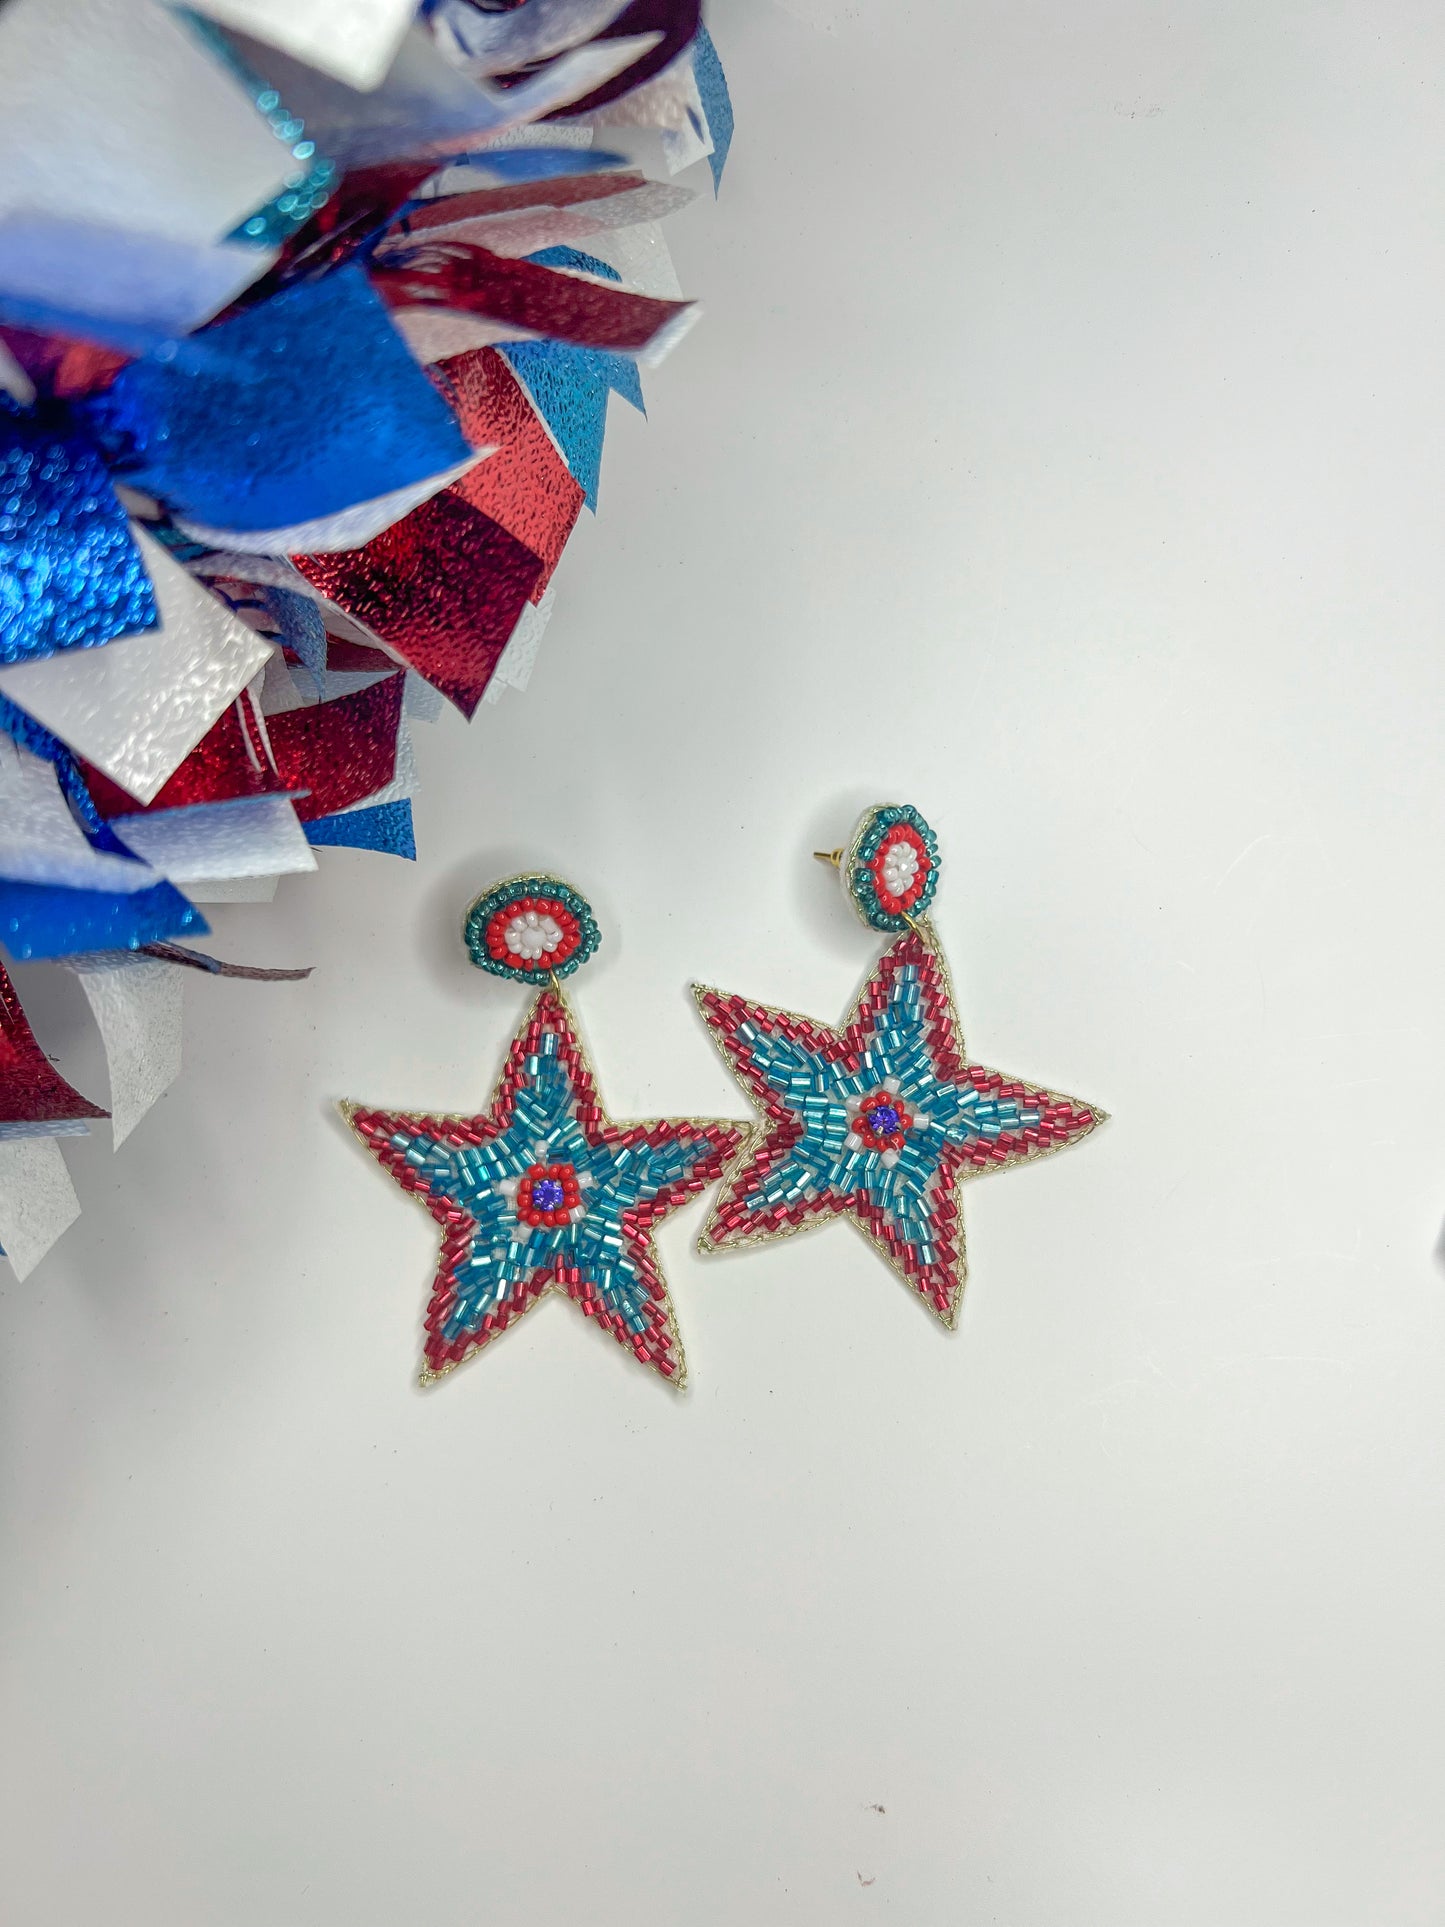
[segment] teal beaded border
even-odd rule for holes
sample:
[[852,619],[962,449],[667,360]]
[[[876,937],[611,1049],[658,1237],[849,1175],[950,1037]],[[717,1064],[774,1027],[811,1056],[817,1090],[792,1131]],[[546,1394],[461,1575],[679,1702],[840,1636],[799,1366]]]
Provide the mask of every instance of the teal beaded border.
[[[926,911],[936,894],[940,868],[937,839],[926,819],[913,806],[904,804],[875,805],[863,818],[842,866],[845,885],[859,915],[871,927],[886,932],[901,932]],[[928,853],[930,867],[923,891],[906,913],[891,913],[882,908],[869,864],[890,828],[903,821],[918,833]]]
[[[596,952],[602,937],[589,902],[568,883],[548,874],[527,874],[500,880],[471,904],[463,922],[463,939],[472,964],[498,977],[535,985],[569,977]],[[502,963],[492,957],[486,947],[486,928],[498,911],[524,897],[539,895],[555,898],[565,906],[580,926],[581,940],[569,958],[556,968]]]

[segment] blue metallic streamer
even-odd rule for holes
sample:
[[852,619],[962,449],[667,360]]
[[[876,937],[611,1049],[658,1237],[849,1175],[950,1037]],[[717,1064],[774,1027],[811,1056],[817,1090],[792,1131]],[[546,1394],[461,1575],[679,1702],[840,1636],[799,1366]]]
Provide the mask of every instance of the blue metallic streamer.
[[425,479],[465,460],[471,451],[452,414],[409,351],[361,267],[352,263],[314,281],[300,283],[125,368],[108,390],[85,403],[117,475],[196,520],[218,528],[264,529],[317,519]]
[[416,855],[411,804],[407,798],[395,802],[341,812],[302,823],[308,842],[314,845],[351,847],[387,853],[410,859]]
[[296,591],[273,585],[264,585],[258,589],[261,605],[274,620],[282,644],[292,651],[298,661],[312,676],[319,690],[326,665],[327,633],[319,608],[311,598]]
[[11,663],[47,656],[60,650],[98,646],[119,636],[155,628],[159,618],[153,590],[124,511],[114,493],[97,450],[82,429],[53,404],[27,411],[0,394],[0,662]]
[[527,391],[530,400],[557,443],[569,471],[582,488],[587,505],[596,512],[607,407],[607,386],[586,363],[586,351],[553,342],[503,343],[500,350]]
[[700,23],[692,47],[693,73],[713,144],[713,151],[708,157],[716,194],[720,184],[734,132],[734,116],[725,74],[714,43],[705,26]]
[[[600,350],[580,348],[561,343],[547,343],[564,353],[576,355],[603,380],[605,384],[642,413],[646,414],[637,361],[631,356]],[[575,248],[559,245],[534,252],[528,259],[539,265],[589,273],[619,284],[622,276],[610,263]]]
[[[645,414],[638,368],[634,358],[553,341],[502,344],[501,350],[554,437],[590,508],[596,510],[605,432],[608,389],[612,389]],[[578,249],[558,245],[536,252],[527,258],[539,265],[588,272],[616,282],[621,277],[611,265]]]
[[136,950],[147,944],[182,934],[205,935],[210,929],[201,913],[167,881],[124,895],[5,880],[0,882],[0,942],[18,960],[44,959],[109,950]]
[[627,156],[613,152],[562,147],[509,149],[481,150],[437,163],[449,170],[464,166],[487,173],[505,182],[523,183],[628,166]]

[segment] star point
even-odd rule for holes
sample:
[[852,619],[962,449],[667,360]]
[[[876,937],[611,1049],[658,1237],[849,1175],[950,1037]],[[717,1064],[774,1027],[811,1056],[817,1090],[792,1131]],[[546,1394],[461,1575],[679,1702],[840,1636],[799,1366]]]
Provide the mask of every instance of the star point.
[[686,1381],[686,1365],[672,1302],[655,1254],[653,1232],[661,1220],[716,1179],[742,1135],[736,1125],[710,1119],[658,1119],[622,1124],[607,1116],[569,1006],[558,989],[540,991],[516,1033],[488,1111],[454,1116],[391,1111],[346,1101],[339,1107],[354,1132],[399,1185],[421,1203],[442,1228],[442,1244],[424,1323],[421,1384],[434,1384],[491,1342],[550,1292],[561,1292],[641,1361],[679,1389]]

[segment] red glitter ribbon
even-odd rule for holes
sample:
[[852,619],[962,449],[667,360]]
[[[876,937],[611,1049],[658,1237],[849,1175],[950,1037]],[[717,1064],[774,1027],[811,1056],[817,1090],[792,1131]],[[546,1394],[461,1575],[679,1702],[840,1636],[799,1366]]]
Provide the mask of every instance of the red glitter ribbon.
[[81,1096],[50,1064],[33,1033],[8,974],[0,964],[0,1122],[60,1122],[108,1117],[110,1113]]
[[393,781],[397,744],[405,676],[398,672],[347,696],[274,714],[266,720],[275,762],[283,781],[293,792],[309,788],[311,794],[296,799],[297,814],[304,822],[347,808]]
[[[474,712],[500,657],[544,570],[542,559],[497,522],[474,507],[451,487],[430,499],[358,550],[291,558],[296,567],[329,598],[387,642],[469,718]],[[278,763],[284,770],[275,727],[298,712],[290,712],[270,722]]]
[[282,793],[287,789],[274,767],[248,697],[243,695],[220,716],[193,751],[184,759],[149,804],[143,806],[92,765],[81,761],[86,786],[101,815],[107,818]]
[[487,348],[440,363],[437,371],[445,377],[464,433],[475,446],[492,446],[495,451],[451,486],[456,494],[501,526],[542,560],[542,570],[530,595],[534,602],[540,598],[572,532],[585,498],[581,485],[576,481],[502,354]]
[[440,166],[436,157],[397,161],[348,171],[324,206],[283,246],[280,256],[267,273],[239,296],[227,314],[258,304],[295,280],[313,277],[350,260],[360,247],[383,229],[416,190]]
[[371,282],[389,307],[436,306],[474,313],[536,334],[580,345],[627,353],[642,351],[695,304],[651,297],[521,259],[506,258],[469,243],[451,241],[428,246],[423,242],[400,266],[372,267]]
[[439,195],[408,213],[395,238],[472,219],[535,208],[563,208],[606,198],[647,185],[644,174],[627,172],[602,172],[478,189],[456,194]]
[[[591,44],[619,37],[658,33],[661,39],[645,51],[631,65],[583,97],[566,105],[548,118],[581,117],[635,89],[668,67],[694,41],[701,23],[701,0],[632,0],[619,15],[591,39]],[[527,77],[520,74],[494,77],[503,86]]]
[[0,343],[6,345],[40,394],[57,399],[72,399],[104,390],[132,357],[100,345],[56,334],[40,333],[17,327],[0,327]]

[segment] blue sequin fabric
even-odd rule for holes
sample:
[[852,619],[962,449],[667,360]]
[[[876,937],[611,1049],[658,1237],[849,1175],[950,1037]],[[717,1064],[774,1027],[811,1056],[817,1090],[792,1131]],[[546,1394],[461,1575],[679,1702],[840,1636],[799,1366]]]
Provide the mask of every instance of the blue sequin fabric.
[[127,520],[93,443],[74,425],[44,411],[24,410],[0,395],[0,662],[15,663],[70,649],[98,646],[115,638],[155,627],[159,617],[153,589]]

